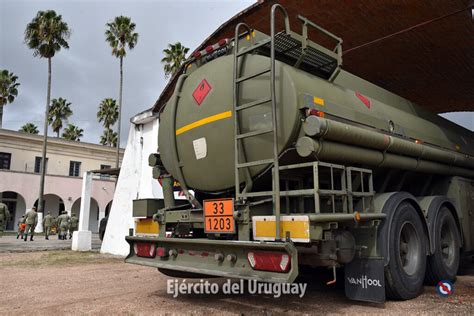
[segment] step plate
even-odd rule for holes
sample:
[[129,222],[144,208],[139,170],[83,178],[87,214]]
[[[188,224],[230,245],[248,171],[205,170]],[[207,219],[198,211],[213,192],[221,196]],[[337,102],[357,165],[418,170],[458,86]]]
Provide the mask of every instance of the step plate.
[[[306,243],[310,243],[310,222],[308,216],[300,215],[295,216],[280,216],[280,238],[285,240],[288,232],[290,233],[290,238],[293,242]],[[257,241],[274,241],[276,233],[276,225],[275,216],[252,216],[253,234],[253,238]]]

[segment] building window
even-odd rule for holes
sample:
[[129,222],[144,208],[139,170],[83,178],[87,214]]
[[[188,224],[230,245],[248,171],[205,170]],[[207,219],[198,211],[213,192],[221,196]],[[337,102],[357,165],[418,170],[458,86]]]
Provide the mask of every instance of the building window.
[[[34,172],[36,173],[41,173],[42,157],[35,157],[35,163]],[[46,164],[45,173],[47,172],[48,168],[48,158],[46,158]]]
[[[112,167],[109,165],[105,165],[101,164],[100,166],[100,170],[110,169]],[[110,175],[106,174],[101,174],[100,176],[100,180],[101,179],[105,180],[110,178]]]
[[79,176],[80,172],[80,170],[81,162],[74,161],[70,161],[69,174],[69,176]]
[[9,153],[5,153],[1,152],[0,155],[0,169],[10,169],[11,158],[11,154]]

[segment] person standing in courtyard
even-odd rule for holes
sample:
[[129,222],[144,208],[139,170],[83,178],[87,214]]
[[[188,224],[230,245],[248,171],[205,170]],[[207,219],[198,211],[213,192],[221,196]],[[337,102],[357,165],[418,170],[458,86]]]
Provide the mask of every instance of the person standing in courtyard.
[[33,207],[32,209],[27,212],[25,216],[25,220],[26,226],[24,236],[24,241],[27,241],[28,234],[30,231],[30,241],[33,241],[34,233],[35,228],[38,222],[38,216],[36,211],[36,207]]
[[6,204],[0,202],[0,237],[4,236],[3,235],[3,233],[6,227],[6,225],[10,218],[10,214],[8,208]]
[[79,220],[75,213],[72,213],[72,215],[70,219],[69,235],[69,239],[71,239],[74,231],[77,231],[78,227],[78,224]]
[[70,218],[66,211],[63,211],[60,216],[59,215],[57,219],[57,223],[59,230],[58,239],[62,240],[66,240],[67,236],[67,231],[69,227]]
[[49,240],[49,236],[51,231],[51,226],[52,228],[54,218],[51,216],[49,210],[43,220],[43,227],[45,235],[45,239],[48,240]]
[[26,222],[25,213],[20,219],[18,223],[18,227],[17,240],[21,235],[21,239],[23,239],[24,233],[26,227],[25,220]]

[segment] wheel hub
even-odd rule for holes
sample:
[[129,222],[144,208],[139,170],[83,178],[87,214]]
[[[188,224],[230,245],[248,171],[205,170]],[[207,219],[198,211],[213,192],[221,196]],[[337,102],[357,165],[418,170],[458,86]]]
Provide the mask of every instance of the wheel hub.
[[421,245],[418,233],[412,223],[408,222],[404,222],[400,231],[399,242],[399,259],[404,272],[409,275],[415,274],[419,265],[420,257],[420,253]]

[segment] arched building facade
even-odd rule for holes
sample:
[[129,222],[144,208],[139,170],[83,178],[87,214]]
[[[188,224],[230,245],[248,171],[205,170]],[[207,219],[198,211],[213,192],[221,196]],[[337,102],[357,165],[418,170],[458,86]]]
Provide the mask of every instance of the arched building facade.
[[[68,141],[61,139],[50,137],[48,141],[47,167],[45,180],[44,199],[44,212],[50,212],[52,216],[57,217],[63,209],[70,214],[74,211],[79,217],[82,183],[82,173],[86,171],[109,168],[114,165],[115,155],[115,148],[86,143]],[[7,225],[7,230],[16,230],[18,222],[22,215],[38,203],[40,174],[38,168],[38,158],[41,159],[41,150],[42,136],[34,135],[0,129],[0,202],[6,203],[11,213],[12,219]],[[115,180],[103,175],[93,177],[91,196],[91,214],[89,222],[89,230],[96,233],[101,219],[106,216],[106,210],[110,209],[115,189]]]

